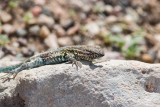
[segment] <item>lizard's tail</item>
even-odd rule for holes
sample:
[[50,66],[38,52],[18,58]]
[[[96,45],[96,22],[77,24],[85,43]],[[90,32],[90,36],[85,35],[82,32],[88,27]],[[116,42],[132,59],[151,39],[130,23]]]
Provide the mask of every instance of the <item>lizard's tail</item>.
[[0,72],[9,73],[11,73],[9,72],[21,66],[23,64],[21,63],[19,64],[13,65],[4,67],[0,67]]

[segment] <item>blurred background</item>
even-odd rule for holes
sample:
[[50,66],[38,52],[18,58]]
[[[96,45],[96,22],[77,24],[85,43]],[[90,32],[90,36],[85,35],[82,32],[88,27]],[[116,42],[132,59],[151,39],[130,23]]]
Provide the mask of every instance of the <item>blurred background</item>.
[[160,63],[160,0],[0,0],[0,59],[12,61],[13,60],[21,60],[32,56],[35,54],[45,51],[49,49],[55,49],[59,47],[71,45],[98,45],[102,47],[105,51],[105,55],[104,59],[127,59],[138,60],[149,63]]

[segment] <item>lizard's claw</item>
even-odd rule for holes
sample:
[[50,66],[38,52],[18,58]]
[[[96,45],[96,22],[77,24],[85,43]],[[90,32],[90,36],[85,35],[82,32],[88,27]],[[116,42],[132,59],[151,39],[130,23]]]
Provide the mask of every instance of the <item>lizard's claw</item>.
[[[16,74],[10,73],[6,73],[8,74],[3,75],[2,79],[1,77],[0,80],[3,80],[3,82],[8,81],[12,80],[10,79],[15,79],[15,78],[17,74],[15,73]],[[13,76],[13,77],[12,78],[12,76]]]
[[75,66],[76,64],[77,71],[79,66],[81,68],[82,67],[82,63],[79,61],[73,61],[72,64],[72,68],[74,64]]

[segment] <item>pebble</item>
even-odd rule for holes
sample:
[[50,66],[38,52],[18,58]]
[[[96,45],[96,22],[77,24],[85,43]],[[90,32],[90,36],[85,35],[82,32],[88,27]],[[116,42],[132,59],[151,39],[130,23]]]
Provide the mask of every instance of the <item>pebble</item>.
[[30,56],[29,49],[25,47],[22,47],[22,52],[25,57],[26,57]]
[[44,25],[44,24],[49,27],[53,26],[54,22],[53,18],[45,15],[44,14],[40,14],[40,15],[37,20],[38,20],[38,23],[42,25]]
[[27,40],[23,38],[18,38],[18,41],[21,46],[26,46],[27,44]]
[[107,23],[114,23],[118,21],[117,17],[112,15],[111,15],[107,17],[105,21]]
[[0,18],[2,21],[2,22],[6,23],[12,20],[12,16],[8,13],[4,11],[0,11]]
[[14,49],[17,48],[15,49],[19,48],[19,46],[20,44],[16,41],[15,40],[12,44],[12,45]]
[[120,26],[116,25],[115,25],[111,27],[111,32],[116,33],[121,33],[122,32],[122,28]]
[[31,13],[35,16],[38,16],[41,12],[42,10],[40,6],[34,6],[31,11],[33,12]]
[[147,54],[143,54],[141,57],[141,59],[143,62],[152,63],[153,62],[152,57],[151,55]]
[[69,19],[65,21],[61,23],[61,24],[65,30],[69,29],[70,27],[74,26],[75,23],[73,19]]
[[59,46],[57,40],[57,38],[55,34],[50,34],[46,39],[45,37],[44,43],[51,49],[57,49]]
[[6,46],[2,48],[2,50],[5,54],[9,54],[16,55],[16,52],[13,47],[12,47],[8,45],[6,45]]
[[33,35],[39,35],[40,27],[37,25],[35,25],[29,28],[29,30],[30,34]]
[[82,39],[80,35],[75,35],[75,37],[74,35],[72,39],[75,44],[80,44],[82,41]]
[[17,30],[14,28],[15,27],[9,24],[5,24],[2,26],[2,30],[7,34],[11,34],[15,32]]
[[113,7],[110,5],[106,5],[104,8],[104,12],[105,12],[109,14],[113,12]]
[[45,5],[46,1],[47,0],[34,0],[34,3],[38,5]]
[[5,55],[3,51],[1,49],[0,52],[0,59]]
[[54,28],[57,35],[57,36],[62,37],[64,37],[66,34],[65,30],[60,26],[59,25],[55,25]]
[[45,38],[49,36],[50,35],[50,31],[49,30],[46,26],[42,26],[40,30],[40,35],[39,36],[43,38]]
[[73,35],[79,30],[79,26],[77,25],[76,25],[72,27],[67,30],[67,35]]
[[27,31],[26,30],[22,28],[18,28],[16,32],[18,36],[23,37],[27,35]]
[[85,25],[85,29],[92,35],[97,35],[99,33],[100,29],[98,25],[94,22],[91,22]]
[[58,44],[61,46],[66,46],[73,45],[73,43],[70,37],[60,37],[62,38],[58,38]]

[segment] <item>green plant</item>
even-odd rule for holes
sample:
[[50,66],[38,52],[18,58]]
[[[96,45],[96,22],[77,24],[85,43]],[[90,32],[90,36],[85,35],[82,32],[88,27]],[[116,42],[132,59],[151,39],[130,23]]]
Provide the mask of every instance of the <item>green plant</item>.
[[72,9],[71,10],[70,8],[69,13],[72,17],[75,17],[76,16],[76,12]]
[[99,13],[103,12],[103,10],[102,6],[98,5],[95,5],[93,8],[93,12],[95,13]]
[[81,25],[80,30],[82,33],[86,32],[86,30],[85,25]]
[[14,0],[15,1],[10,1],[8,5],[10,6],[8,7],[14,8],[18,6],[19,2]]
[[0,45],[4,45],[8,43],[9,41],[9,40],[8,36],[4,34],[0,34]]
[[135,58],[139,57],[138,56],[138,54],[141,50],[141,46],[140,48],[138,44],[143,40],[143,36],[135,36],[131,38],[130,43],[127,49],[123,49],[122,52],[125,54],[126,58],[130,59]]
[[32,13],[31,12],[27,12],[26,14],[25,12],[24,18],[23,16],[24,21],[28,23],[33,17]]
[[120,48],[121,50],[122,48],[125,43],[125,41],[124,41],[122,36],[120,35],[116,35],[108,34],[106,38],[105,37],[105,42],[117,44]]

